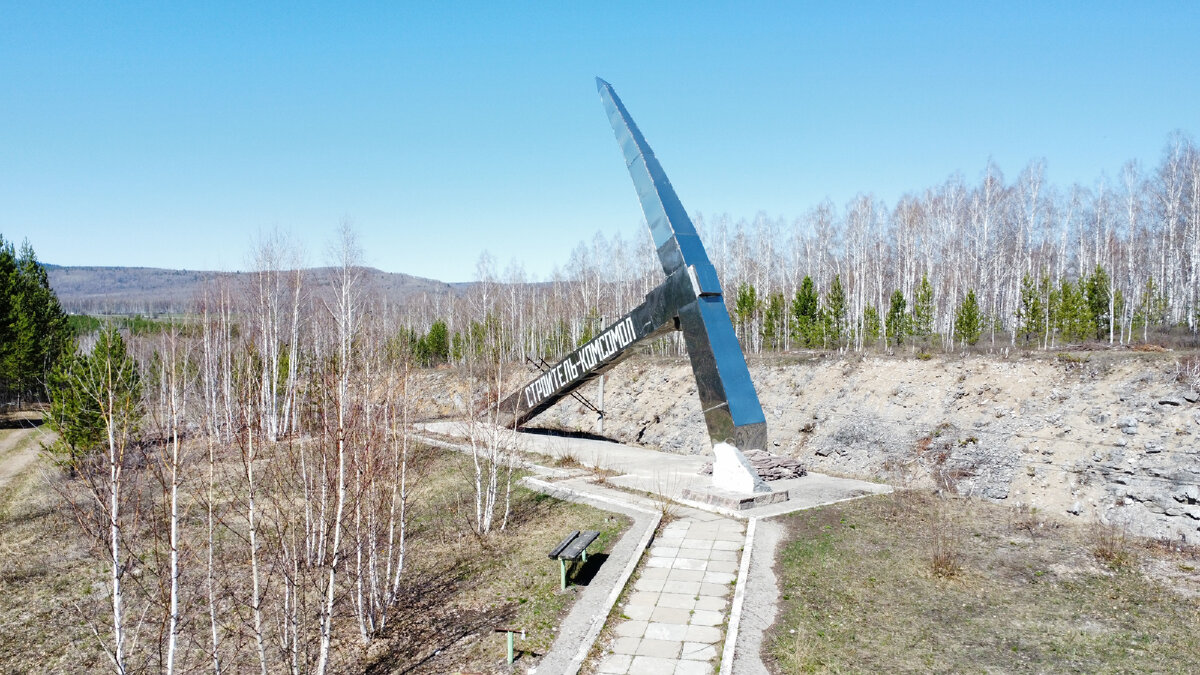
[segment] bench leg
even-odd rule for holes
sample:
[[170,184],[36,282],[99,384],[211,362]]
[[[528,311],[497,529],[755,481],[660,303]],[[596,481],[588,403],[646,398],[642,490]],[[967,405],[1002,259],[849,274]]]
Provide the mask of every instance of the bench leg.
[[566,561],[560,558],[559,560],[560,564],[560,574],[561,590],[565,591],[567,582],[566,579]]
[[586,549],[582,553],[582,562],[586,563],[587,559]]
[[507,631],[507,662],[511,665],[514,661],[514,646],[513,641],[514,639],[512,631]]

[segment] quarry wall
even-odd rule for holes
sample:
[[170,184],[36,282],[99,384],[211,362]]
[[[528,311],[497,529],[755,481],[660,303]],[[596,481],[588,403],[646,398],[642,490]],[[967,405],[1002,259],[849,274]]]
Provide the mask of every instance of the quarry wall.
[[[884,481],[897,486],[931,487],[1060,515],[1121,525],[1139,535],[1194,545],[1200,542],[1200,394],[1175,378],[1177,354],[1116,350],[1065,353],[1019,352],[1011,356],[935,355],[925,360],[912,355],[800,354],[750,361],[751,372],[767,418],[773,452],[798,458],[817,472]],[[604,436],[621,442],[683,453],[711,452],[687,359],[634,358],[610,372],[605,385]],[[595,433],[596,414],[569,398],[535,419],[536,426]],[[431,408],[443,414],[460,404],[463,390],[451,385],[452,371],[427,372]],[[515,388],[530,376],[515,369],[509,374]],[[595,403],[597,391],[591,386],[580,393]]]

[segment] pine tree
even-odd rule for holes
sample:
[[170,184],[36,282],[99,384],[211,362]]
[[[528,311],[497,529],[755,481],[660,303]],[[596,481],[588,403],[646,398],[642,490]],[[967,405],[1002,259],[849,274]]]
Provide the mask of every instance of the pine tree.
[[792,333],[793,339],[807,347],[811,347],[819,342],[819,299],[810,276],[805,276],[793,299],[791,306]]
[[904,338],[909,333],[907,307],[903,293],[898,289],[891,294],[889,310],[887,315],[886,330],[888,341],[898,346],[902,343]]
[[956,339],[971,345],[976,344],[982,332],[982,318],[974,291],[970,288],[966,297],[959,307],[956,313],[954,328]]
[[768,298],[767,307],[764,314],[763,331],[764,347],[772,349],[778,349],[782,347],[786,324],[785,299],[782,293],[773,293]]
[[1019,335],[1026,344],[1038,341],[1045,331],[1045,309],[1042,302],[1039,289],[1030,275],[1026,274],[1022,280],[1020,294],[1020,303],[1017,316],[1019,323]]
[[50,410],[47,420],[52,429],[60,435],[55,450],[66,464],[71,464],[103,446],[108,432],[119,432],[127,436],[135,433],[140,416],[141,386],[138,370],[119,331],[112,324],[102,328],[90,353],[64,358],[58,363],[49,380]]
[[753,345],[749,344],[753,328],[754,318],[759,308],[759,303],[756,289],[753,284],[743,283],[738,286],[736,297],[734,312],[743,342],[743,347],[748,351],[753,350]]
[[862,320],[862,332],[864,345],[879,339],[881,331],[881,324],[878,312],[873,305],[868,305],[864,308]]
[[1086,299],[1087,311],[1092,328],[1090,337],[1098,339],[1107,339],[1110,323],[1112,319],[1109,312],[1110,292],[1110,279],[1103,267],[1098,265],[1083,285]]
[[52,369],[67,353],[70,342],[70,328],[65,314],[49,283],[48,277],[28,242],[23,243],[18,257],[11,245],[0,236],[0,395],[6,399],[15,395],[17,402],[42,399],[45,392],[44,385]]
[[911,321],[911,331],[914,336],[923,339],[927,338],[933,333],[934,315],[933,290],[927,275],[923,275],[914,297]]
[[17,378],[16,333],[16,325],[17,313],[14,301],[16,297],[19,283],[15,254],[11,245],[0,236],[0,398],[0,402],[6,402]]
[[1074,284],[1063,278],[1054,303],[1054,327],[1060,338],[1067,342],[1086,339],[1094,335],[1095,325],[1086,298],[1086,280],[1082,279]]
[[826,295],[825,307],[822,316],[826,334],[832,346],[839,347],[846,323],[846,298],[839,274],[835,276]]

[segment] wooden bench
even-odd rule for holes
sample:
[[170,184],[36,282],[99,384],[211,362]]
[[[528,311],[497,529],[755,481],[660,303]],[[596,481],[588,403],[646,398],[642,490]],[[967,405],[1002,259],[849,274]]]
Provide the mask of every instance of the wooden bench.
[[562,540],[547,556],[551,559],[557,559],[560,563],[560,575],[561,589],[565,591],[567,584],[567,578],[566,565],[567,561],[579,561],[586,562],[587,558],[586,548],[595,541],[599,535],[599,531],[573,531]]

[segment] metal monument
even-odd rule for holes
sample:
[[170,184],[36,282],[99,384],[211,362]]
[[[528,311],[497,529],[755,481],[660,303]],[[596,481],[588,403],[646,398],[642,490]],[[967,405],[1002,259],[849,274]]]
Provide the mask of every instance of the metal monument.
[[723,299],[721,287],[696,230],[649,145],[610,84],[597,77],[598,90],[632,178],[667,280],[648,294],[643,303],[502,402],[499,408],[502,425],[520,426],[628,358],[632,345],[678,330],[683,333],[710,439],[714,445],[724,442],[743,450],[765,448],[768,439],[765,418]]

